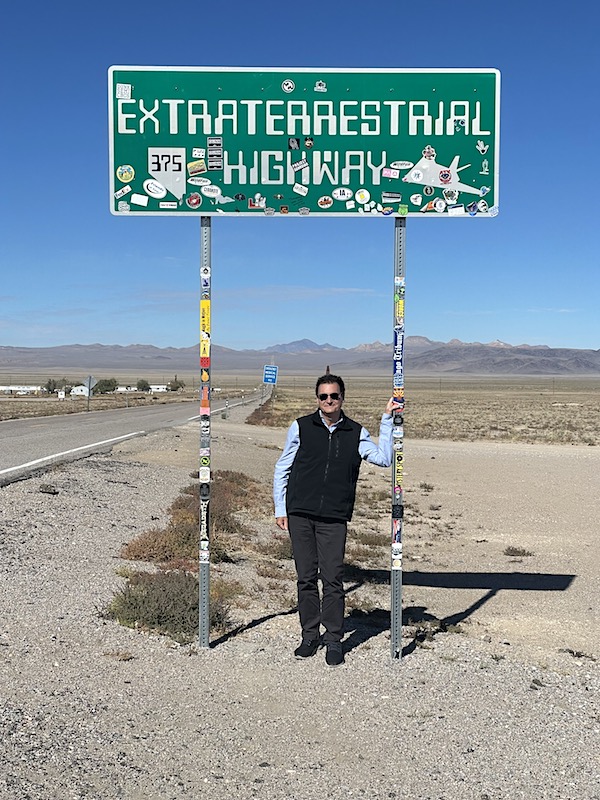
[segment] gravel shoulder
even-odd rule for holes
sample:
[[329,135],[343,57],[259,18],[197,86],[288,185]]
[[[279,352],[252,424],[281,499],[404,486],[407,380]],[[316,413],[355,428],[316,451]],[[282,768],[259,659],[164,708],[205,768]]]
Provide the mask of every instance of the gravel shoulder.
[[[596,448],[406,441],[407,513],[403,602],[407,615],[404,659],[390,661],[389,632],[381,621],[390,602],[386,585],[350,587],[355,604],[363,600],[378,612],[348,616],[346,665],[335,669],[326,667],[322,653],[304,664],[290,655],[298,639],[297,617],[285,604],[273,605],[272,596],[257,592],[234,620],[247,628],[207,651],[118,626],[97,614],[124,580],[117,575],[121,543],[165,520],[167,508],[197,467],[198,424],[194,422],[117,445],[110,453],[92,456],[0,489],[0,683],[2,696],[0,797],[7,800],[78,798],[173,799],[198,796],[213,798],[409,798],[413,800],[600,799],[600,640],[598,636],[599,550],[596,535],[600,506],[597,489],[600,454]],[[213,420],[213,462],[216,469],[240,469],[268,484],[286,432],[244,425],[245,409],[232,409],[228,420]],[[430,618],[460,624],[415,645],[416,622]],[[389,488],[389,471],[365,467],[360,491]],[[269,508],[252,522],[263,536],[276,532]],[[503,552],[512,545],[534,554],[510,558]],[[42,483],[54,485],[57,495],[39,492]]]

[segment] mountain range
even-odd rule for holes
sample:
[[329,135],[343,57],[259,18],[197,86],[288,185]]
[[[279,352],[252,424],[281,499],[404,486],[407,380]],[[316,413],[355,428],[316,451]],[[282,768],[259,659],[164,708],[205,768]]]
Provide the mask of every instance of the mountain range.
[[[449,342],[434,341],[422,336],[407,336],[405,340],[405,372],[417,375],[538,375],[589,376],[600,375],[600,350],[555,348],[544,345],[510,345],[500,341],[467,343],[454,339]],[[140,374],[156,372],[170,373],[196,371],[199,364],[199,346],[180,348],[135,344],[126,346],[97,344],[35,348],[0,346],[0,372],[16,372],[132,370]],[[392,370],[392,345],[379,342],[367,343],[348,349],[328,344],[318,344],[308,338],[288,343],[277,344],[262,350],[237,350],[211,344],[212,367],[219,373],[255,372],[271,362],[287,373],[322,373],[328,365],[333,373],[389,375]]]

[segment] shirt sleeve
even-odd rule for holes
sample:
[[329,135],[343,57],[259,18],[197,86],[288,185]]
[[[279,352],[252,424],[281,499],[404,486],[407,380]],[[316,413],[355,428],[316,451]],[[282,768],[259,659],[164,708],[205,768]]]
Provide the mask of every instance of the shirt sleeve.
[[381,420],[379,434],[379,443],[378,445],[372,440],[368,431],[363,427],[361,431],[359,443],[359,453],[362,459],[380,467],[389,467],[392,462],[392,415],[383,413]]
[[300,444],[299,426],[296,419],[291,425],[288,431],[284,448],[282,454],[275,465],[273,487],[273,495],[275,511],[275,517],[282,517],[287,516],[286,500],[287,486],[290,472]]

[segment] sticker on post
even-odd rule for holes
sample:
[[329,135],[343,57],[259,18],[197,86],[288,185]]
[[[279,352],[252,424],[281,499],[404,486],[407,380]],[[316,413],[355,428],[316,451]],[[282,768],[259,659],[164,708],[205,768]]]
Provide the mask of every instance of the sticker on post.
[[301,185],[303,184],[295,183],[293,186],[293,191],[298,194],[302,196],[306,196],[307,195],[309,190],[308,187]]

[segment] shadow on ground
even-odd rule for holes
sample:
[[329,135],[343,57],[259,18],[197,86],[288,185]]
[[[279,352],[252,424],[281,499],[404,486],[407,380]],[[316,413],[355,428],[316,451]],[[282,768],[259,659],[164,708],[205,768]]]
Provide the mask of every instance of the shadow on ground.
[[[485,590],[484,594],[467,608],[442,618],[427,613],[425,606],[404,608],[402,614],[402,625],[417,626],[413,640],[402,649],[402,656],[409,654],[422,642],[433,637],[437,633],[447,631],[469,617],[502,590],[531,591],[566,591],[576,576],[567,574],[504,572],[475,573],[406,571],[402,573],[403,586],[420,586],[449,589],[478,589]],[[346,650],[350,651],[370,638],[390,628],[390,612],[383,609],[374,609],[369,612],[354,611],[346,620],[346,629],[352,631],[344,643]],[[388,570],[365,569],[352,565],[346,565],[345,578],[353,583],[346,590],[346,595],[367,583],[384,584],[390,583],[390,574]]]
[[[521,591],[566,591],[576,576],[567,574],[504,572],[475,573],[406,571],[402,575],[403,586],[420,586],[449,589],[478,589],[486,591],[480,598],[463,610],[441,618],[428,613],[426,607],[414,606],[403,609],[402,624],[416,628],[412,641],[402,649],[402,656],[408,655],[422,642],[433,637],[437,633],[450,630],[468,617],[502,590]],[[344,651],[348,652],[390,628],[390,610],[375,608],[366,613],[355,609],[346,617],[345,628],[348,635],[344,641]],[[345,582],[350,584],[345,590],[346,596],[366,584],[390,584],[390,572],[386,570],[366,569],[352,565],[345,565]],[[276,612],[257,618],[226,633],[211,643],[211,647],[215,647],[244,632],[275,618],[297,614],[297,607],[288,610]]]

